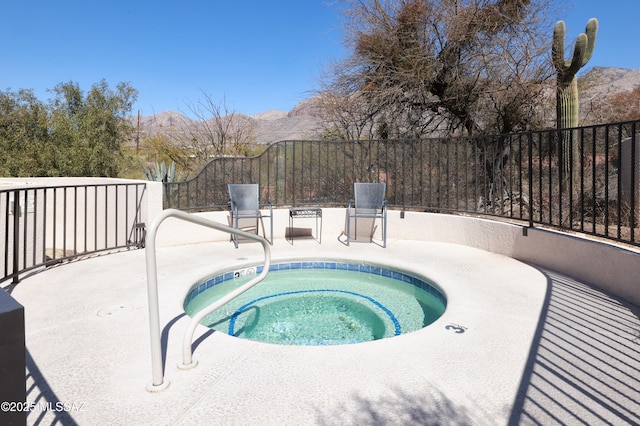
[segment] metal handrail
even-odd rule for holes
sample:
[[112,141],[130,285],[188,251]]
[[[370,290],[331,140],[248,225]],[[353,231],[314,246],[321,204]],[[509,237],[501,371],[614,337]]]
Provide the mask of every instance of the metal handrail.
[[0,266],[0,284],[11,279],[14,286],[19,283],[22,274],[63,262],[84,257],[97,253],[127,249],[143,248],[144,241],[148,191],[146,182],[114,182],[107,179],[83,184],[83,179],[77,178],[77,184],[62,184],[54,179],[28,181],[17,183],[9,179],[1,179],[0,198],[0,252],[3,256]]
[[258,276],[246,284],[230,293],[215,303],[197,313],[192,319],[189,325],[183,341],[183,363],[178,366],[184,369],[194,367],[198,363],[193,363],[191,345],[195,329],[201,319],[241,294],[264,279],[268,273],[271,261],[271,255],[269,243],[266,239],[257,235],[188,213],[174,209],[166,209],[156,217],[148,230],[145,249],[150,328],[152,372],[152,382],[146,387],[150,391],[159,391],[167,387],[169,383],[164,378],[162,367],[162,356],[157,277],[157,268],[155,242],[158,228],[165,219],[172,217],[196,224],[260,242],[264,248],[265,260],[263,270]]

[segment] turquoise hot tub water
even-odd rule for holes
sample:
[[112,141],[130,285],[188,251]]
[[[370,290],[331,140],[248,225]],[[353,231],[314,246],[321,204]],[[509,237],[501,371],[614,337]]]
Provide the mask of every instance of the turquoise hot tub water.
[[[296,345],[330,345],[355,343],[391,337],[418,330],[430,324],[442,315],[446,307],[446,298],[434,284],[423,278],[374,265],[329,261],[305,261],[273,264],[265,280],[203,319],[202,324],[213,329],[238,337],[272,343]],[[221,273],[194,285],[185,299],[184,308],[187,314],[192,315],[234,289],[246,283],[262,270],[260,266]]]

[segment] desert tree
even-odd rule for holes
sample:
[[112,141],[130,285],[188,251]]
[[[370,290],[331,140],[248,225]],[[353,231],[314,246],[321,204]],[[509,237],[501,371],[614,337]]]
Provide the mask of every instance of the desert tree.
[[0,158],[0,173],[6,176],[88,176],[115,177],[120,174],[123,160],[122,143],[130,141],[133,129],[128,116],[138,93],[129,83],[120,83],[113,89],[104,81],[94,84],[86,94],[77,83],[71,82],[58,84],[53,90],[54,97],[46,103],[40,100],[29,90],[0,93]]
[[422,136],[445,131],[465,134],[500,133],[530,128],[537,121],[535,103],[544,96],[544,83],[553,75],[549,58],[547,15],[553,0],[345,0],[343,11],[345,18],[344,31],[345,43],[350,53],[339,66],[340,72],[327,74],[331,77],[323,83],[321,93],[331,92],[350,97],[357,95],[358,102],[365,103],[360,109],[371,115],[379,135],[391,137]]
[[46,104],[37,98],[31,90],[22,89],[17,92],[7,91],[0,92],[0,176],[45,176],[49,174],[49,160],[52,156],[51,147],[47,143],[49,137],[48,126],[49,112]]
[[[450,136],[498,135],[473,139],[473,161],[477,161],[484,176],[475,180],[487,198],[482,202],[497,203],[510,196],[503,172],[512,152],[506,133],[537,128],[541,125],[543,105],[547,103],[553,76],[549,37],[554,20],[555,0],[343,0],[344,42],[349,53],[322,84],[319,94],[329,92],[359,100],[359,111],[365,112],[373,130],[370,137],[380,139],[412,139],[435,136],[446,142]],[[424,172],[431,173],[429,164],[423,164]]]
[[85,93],[76,82],[60,83],[52,90],[56,97],[51,101],[50,130],[50,141],[55,147],[55,155],[53,165],[54,175],[115,177],[119,175],[123,152],[121,143],[130,141],[134,130],[128,116],[137,97],[137,91],[128,83],[118,83],[115,88],[111,88],[106,81],[102,80],[94,85]]
[[358,140],[370,138],[373,134],[374,130],[375,122],[374,118],[379,112],[378,106],[362,101],[360,92],[343,92],[341,87],[336,86],[323,88],[318,95],[313,98],[315,105],[322,111],[321,138],[329,140]]
[[144,153],[143,159],[145,163],[145,167],[153,163],[157,164],[164,163],[175,163],[180,170],[187,170],[190,166],[190,159],[189,154],[174,143],[174,139],[167,136],[164,131],[151,134],[145,134],[142,140],[142,150]]
[[254,124],[250,117],[238,113],[228,106],[224,98],[220,101],[215,101],[212,96],[203,92],[203,99],[193,102],[186,102],[187,113],[185,114],[193,118],[182,119],[169,129],[164,129],[165,137],[170,138],[183,154],[185,158],[191,158],[190,169],[197,169],[213,158],[228,155],[245,155],[251,152],[251,145],[254,140]]

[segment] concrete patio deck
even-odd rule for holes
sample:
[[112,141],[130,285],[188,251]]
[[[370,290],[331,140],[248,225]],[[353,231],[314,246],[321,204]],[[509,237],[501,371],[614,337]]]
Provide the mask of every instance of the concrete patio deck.
[[[640,309],[572,278],[498,254],[458,244],[390,238],[386,250],[374,244],[353,244],[348,248],[326,234],[320,244],[312,240],[289,241],[276,237],[272,251],[274,261],[295,258],[346,258],[392,266],[426,276],[442,286],[448,299],[447,311],[437,322],[422,330],[390,339],[351,345],[315,347],[270,345],[236,338],[201,327],[194,343],[194,356],[200,363],[194,370],[179,370],[182,339],[188,320],[182,309],[182,300],[195,281],[221,268],[259,262],[263,255],[259,244],[242,244],[238,250],[228,241],[158,247],[161,324],[163,328],[164,375],[170,386],[155,394],[145,389],[151,378],[145,260],[144,250],[105,255],[58,266],[31,276],[10,290],[13,297],[25,306],[28,401],[39,405],[28,416],[28,424],[209,424],[232,425],[261,424],[321,425],[572,424],[640,424]],[[451,331],[450,324],[465,327],[464,334]],[[62,402],[64,410],[50,409]]]

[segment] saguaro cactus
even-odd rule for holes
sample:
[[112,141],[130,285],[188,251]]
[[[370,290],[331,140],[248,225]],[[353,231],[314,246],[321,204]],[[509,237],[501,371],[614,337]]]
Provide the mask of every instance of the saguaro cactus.
[[[552,57],[553,64],[557,71],[557,129],[577,128],[579,116],[579,102],[576,73],[589,61],[593,53],[598,25],[597,19],[593,18],[587,22],[585,33],[581,33],[576,40],[572,60],[565,60],[564,53],[565,33],[566,29],[563,21],[557,22],[553,34]],[[561,132],[561,139],[563,158],[563,167],[566,173],[571,169],[571,158],[577,159],[577,155],[572,156],[571,147],[571,132]],[[577,144],[574,143],[574,153],[577,153]]]
[[560,21],[556,24],[553,36],[552,57],[553,63],[557,71],[557,124],[558,128],[565,128],[576,127],[578,124],[578,96],[576,75],[580,68],[587,64],[593,53],[598,25],[597,19],[593,18],[588,21],[585,33],[581,33],[576,40],[573,56],[571,60],[565,60],[564,55],[565,31],[566,31],[564,22]]

